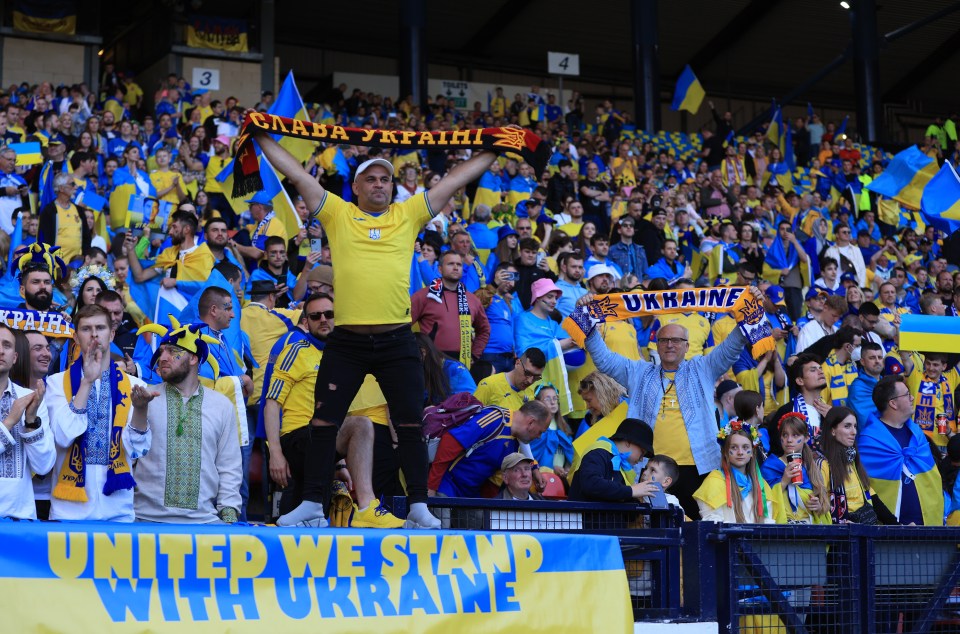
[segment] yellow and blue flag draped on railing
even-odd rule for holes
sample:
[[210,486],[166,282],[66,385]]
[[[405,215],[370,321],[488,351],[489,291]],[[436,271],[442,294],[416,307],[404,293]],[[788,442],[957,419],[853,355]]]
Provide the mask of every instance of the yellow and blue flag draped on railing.
[[705,92],[700,82],[689,65],[686,65],[679,77],[676,85],[675,92],[671,108],[674,111],[685,110],[693,114],[696,114],[705,96]]
[[21,0],[14,3],[13,18],[13,28],[18,31],[40,33],[56,33],[68,35],[76,34],[77,8],[77,2],[73,0]]
[[903,480],[907,477],[912,479],[919,497],[924,526],[943,526],[944,499],[941,476],[932,455],[925,435],[915,423],[908,421],[907,426],[911,435],[909,445],[904,449],[875,413],[871,414],[858,439],[858,453],[873,487],[884,505],[899,519],[901,509]]
[[948,160],[935,176],[931,179],[923,190],[921,200],[921,208],[922,214],[926,221],[945,233],[950,234],[960,228],[960,176]]
[[[267,112],[270,114],[301,120],[309,120],[308,113],[295,82],[292,69],[285,79],[277,95],[276,99]],[[273,138],[285,149],[302,163],[308,160],[315,150],[317,143],[282,135],[274,135]]]
[[6,147],[16,152],[16,166],[28,166],[42,163],[43,159],[41,151],[41,144],[38,142],[29,142],[25,143],[20,143],[10,144]]
[[895,156],[883,173],[866,186],[869,190],[895,200],[913,209],[921,209],[922,192],[929,181],[937,174],[938,166],[936,161],[919,150],[916,145],[912,145]]

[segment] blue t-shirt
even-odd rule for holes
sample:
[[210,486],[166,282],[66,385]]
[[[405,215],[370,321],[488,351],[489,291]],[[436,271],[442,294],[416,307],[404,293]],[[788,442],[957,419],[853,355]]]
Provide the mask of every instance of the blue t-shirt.
[[514,349],[514,316],[512,308],[498,295],[494,295],[485,312],[489,323],[490,336],[483,353],[512,353]]
[[565,332],[558,323],[549,318],[542,319],[536,316],[530,309],[514,317],[514,338],[515,350],[518,356],[531,347],[535,347],[543,351],[548,360],[554,357],[553,351],[555,350],[553,342],[556,340],[569,339],[570,335]]
[[[925,525],[919,496],[915,482],[911,479],[901,474],[902,488],[899,521],[901,525],[908,525],[914,523],[919,526]],[[903,449],[911,445],[912,434],[907,424],[900,428],[894,428],[883,423]],[[891,512],[895,512],[895,500],[883,500]]]

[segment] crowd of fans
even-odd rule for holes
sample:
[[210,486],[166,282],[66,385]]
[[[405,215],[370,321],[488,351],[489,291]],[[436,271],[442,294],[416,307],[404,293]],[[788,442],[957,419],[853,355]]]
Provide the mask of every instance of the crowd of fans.
[[[944,235],[915,216],[883,223],[877,195],[864,187],[884,170],[890,155],[857,143],[814,114],[793,123],[795,167],[763,130],[737,138],[732,114],[713,112],[715,122],[696,135],[642,131],[609,99],[587,113],[577,93],[564,105],[539,87],[509,99],[499,87],[488,102],[460,112],[439,95],[425,106],[341,86],[306,110],[314,122],[389,129],[438,130],[515,125],[532,128],[554,151],[542,174],[512,154],[499,156],[462,187],[459,182],[477,151],[391,150],[319,143],[302,164],[323,200],[313,201],[291,170],[282,168],[302,229],[290,235],[267,194],[236,202],[223,182],[247,104],[195,90],[173,74],[149,98],[130,76],[107,68],[99,95],[84,86],[14,85],[0,94],[0,253],[16,323],[0,324],[0,517],[166,522],[233,522],[246,519],[252,447],[265,438],[262,454],[286,524],[398,527],[405,524],[375,502],[379,496],[401,494],[425,475],[428,495],[515,499],[652,500],[662,492],[690,518],[730,522],[958,524],[960,451],[955,394],[960,378],[955,354],[900,349],[899,328],[903,314],[960,316],[960,270],[942,256]],[[395,214],[426,214],[397,288],[409,287],[409,314],[423,368],[423,409],[460,397],[465,416],[430,441],[430,466],[414,464],[409,425],[398,425],[383,393],[399,389],[364,380],[335,436],[337,473],[316,475],[310,447],[318,437],[313,386],[325,347],[344,308],[336,303],[358,276],[390,276],[394,269],[365,249],[336,251],[330,230],[332,197],[361,202],[385,187]],[[723,285],[749,286],[763,301],[777,349],[756,361],[733,316],[678,313],[601,324],[580,350],[559,323],[597,294]],[[172,205],[166,223],[128,224],[119,188]],[[959,147],[953,120],[936,120],[922,148],[929,156],[956,162]],[[51,338],[23,323],[29,310],[68,316],[76,333],[71,340]],[[164,292],[176,292],[193,310],[163,328],[151,326]],[[19,166],[12,144],[40,142],[43,162]],[[423,508],[406,526],[436,528],[440,523]],[[86,205],[80,192],[109,200],[102,210]],[[366,297],[370,314],[395,298]],[[270,109],[274,95],[265,91],[256,109]],[[300,510],[311,503],[320,508],[307,519]]]

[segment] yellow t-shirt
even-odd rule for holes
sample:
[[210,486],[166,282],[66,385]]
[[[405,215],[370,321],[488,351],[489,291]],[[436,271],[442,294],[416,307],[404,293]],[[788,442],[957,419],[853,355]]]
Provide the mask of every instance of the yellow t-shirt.
[[640,356],[636,330],[632,323],[628,320],[607,322],[599,326],[602,338],[609,350],[626,358],[633,361],[640,360]]
[[924,432],[939,447],[946,447],[950,436],[937,433],[935,422],[936,415],[942,413],[948,416],[948,431],[956,432],[956,391],[960,381],[960,373],[955,367],[941,374],[939,381],[929,381],[922,370],[922,362],[906,377],[906,383],[914,397],[915,408],[914,420]]
[[365,212],[330,192],[325,192],[318,209],[314,214],[320,221],[329,239],[330,248],[334,258],[334,286],[337,290],[337,322],[341,326],[409,323],[411,307],[410,298],[410,268],[415,240],[422,227],[435,215],[425,194],[415,196],[402,203],[392,203],[386,211],[378,215]]
[[74,259],[82,257],[82,230],[81,217],[76,206],[72,203],[65,209],[55,202],[57,214],[57,223],[56,244],[61,247],[60,256],[66,263]]
[[[704,353],[705,349],[712,347],[714,342],[709,321],[697,313],[690,313],[686,314],[670,314],[659,317],[653,325],[651,331],[655,332],[666,325],[678,324],[686,328],[688,332],[688,351],[685,356],[685,360],[689,360]],[[656,339],[652,336],[648,348],[656,351]]]
[[[278,401],[283,413],[281,428],[281,435],[285,435],[309,424],[315,410],[315,380],[322,354],[310,341],[301,339],[286,345],[278,356],[266,398]],[[350,416],[368,416],[375,423],[385,425],[388,421],[386,403],[378,384],[372,375],[367,375],[349,410]]]
[[478,400],[486,406],[499,406],[513,411],[517,410],[525,403],[535,398],[532,386],[522,391],[517,391],[509,382],[507,373],[499,373],[484,379],[479,383],[474,395]]
[[[859,478],[855,469],[848,465],[846,479],[843,483],[846,499],[848,512],[859,510],[865,504],[865,499],[863,489]],[[829,464],[825,459],[820,464],[823,480],[829,491],[831,485],[830,480],[830,471]],[[825,500],[824,504],[829,506],[829,500]]]
[[654,452],[659,455],[663,454],[671,457],[680,465],[695,465],[688,434],[681,413],[674,383],[675,372],[664,372],[665,377],[670,381],[670,385],[667,389],[662,400],[654,430]]
[[251,244],[258,247],[258,240],[261,238],[265,239],[273,236],[277,236],[283,239],[285,243],[288,241],[286,230],[281,220],[275,215],[261,228],[259,223],[253,224],[247,226],[248,230],[251,235]]
[[126,92],[122,99],[124,103],[129,106],[135,106],[138,99],[144,95],[142,88],[134,82],[126,83]]
[[[169,170],[165,171],[155,170],[149,176],[151,181],[158,192],[172,186],[179,174]],[[174,204],[178,204],[180,200],[175,187],[164,195],[159,199]]]
[[225,167],[232,159],[229,155],[223,158],[216,156],[210,156],[205,169],[205,183],[204,188],[207,193],[224,193],[223,185],[215,179],[222,172]]
[[[252,377],[254,389],[246,404],[252,406],[258,404],[263,384],[263,380],[272,347],[280,338],[287,334],[298,320],[301,311],[277,308],[269,312],[264,305],[252,302],[244,306],[241,312],[241,329],[250,334],[251,353],[258,366],[253,369]],[[285,322],[280,316],[287,318]]]
[[582,228],[585,223],[581,222],[582,223],[566,223],[558,227],[559,230],[562,231],[572,238],[578,236]]

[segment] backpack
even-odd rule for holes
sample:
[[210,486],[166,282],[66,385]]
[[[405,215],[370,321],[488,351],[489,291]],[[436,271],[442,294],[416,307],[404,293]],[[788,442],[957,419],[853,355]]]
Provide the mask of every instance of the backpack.
[[500,412],[500,424],[492,427],[492,431],[466,450],[465,456],[469,457],[476,449],[499,435],[506,424],[509,414],[507,409],[494,406],[485,406],[469,392],[463,392],[452,395],[436,406],[429,406],[424,410],[423,421],[423,433],[427,440],[429,462],[433,462],[440,439],[450,429],[457,427],[474,418],[488,415],[494,411]]

